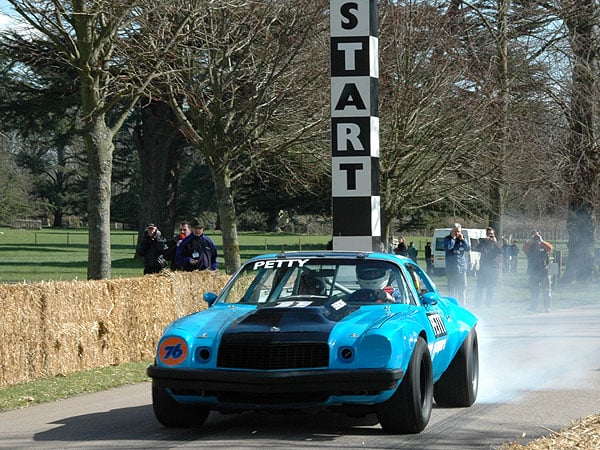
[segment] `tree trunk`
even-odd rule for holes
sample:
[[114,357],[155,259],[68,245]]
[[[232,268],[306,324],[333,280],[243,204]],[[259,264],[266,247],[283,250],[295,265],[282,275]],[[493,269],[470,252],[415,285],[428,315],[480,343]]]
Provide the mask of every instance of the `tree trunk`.
[[112,133],[106,125],[103,114],[88,120],[88,129],[84,136],[88,157],[89,172],[88,193],[88,226],[89,230],[88,271],[88,279],[109,279],[111,272],[110,212],[112,161],[114,146],[112,140]]
[[565,11],[565,19],[570,35],[570,44],[573,52],[571,109],[569,120],[570,130],[569,134],[568,151],[570,162],[566,183],[572,187],[568,194],[567,229],[569,234],[567,267],[563,277],[564,282],[589,279],[595,271],[594,250],[595,239],[594,202],[600,164],[600,155],[594,134],[595,120],[595,103],[598,94],[597,85],[597,45],[595,35],[595,2],[591,0],[577,1],[577,8],[568,2],[564,5]]
[[212,173],[215,189],[215,194],[217,203],[218,213],[221,225],[223,244],[223,250],[225,261],[225,269],[227,274],[232,274],[241,266],[241,261],[239,243],[237,229],[237,219],[234,200],[231,185],[231,181],[229,172],[227,168],[217,170],[213,167],[209,167]]
[[491,189],[491,202],[492,210],[489,223],[495,230],[498,236],[503,236],[504,195],[502,186],[505,184],[504,175],[504,161],[506,156],[507,150],[509,115],[509,88],[510,84],[508,68],[508,10],[510,0],[499,0],[498,5],[498,78],[500,88],[499,102],[500,104],[500,115],[498,123],[498,152],[496,159],[498,168],[492,176]]
[[134,138],[141,165],[142,190],[139,219],[139,229],[141,233],[148,222],[152,222],[156,224],[166,238],[170,238],[174,230],[176,215],[176,198],[182,152],[185,142],[177,126],[177,120],[170,106],[165,102],[144,99],[141,105],[142,124],[134,132]]
[[52,227],[57,228],[62,228],[63,226],[63,214],[61,209],[54,209],[53,212],[53,223]]
[[279,209],[268,210],[268,216],[266,220],[267,231],[272,232],[281,232],[280,221],[280,216],[281,210]]
[[381,219],[380,217],[381,223],[381,242],[385,244],[386,248],[386,252],[388,250],[390,245],[392,242],[392,222],[389,218],[383,201],[382,200]]
[[562,280],[567,283],[576,280],[584,281],[591,278],[595,271],[594,239],[595,231],[595,227],[593,215],[593,205],[583,200],[574,199],[569,205],[567,220],[567,229],[569,234],[567,267]]

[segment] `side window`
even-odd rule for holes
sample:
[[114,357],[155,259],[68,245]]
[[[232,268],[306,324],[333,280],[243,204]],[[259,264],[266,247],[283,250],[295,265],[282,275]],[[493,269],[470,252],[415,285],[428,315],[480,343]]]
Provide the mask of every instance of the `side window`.
[[395,281],[397,284],[396,288],[400,293],[401,303],[410,304],[417,304],[416,300],[411,290],[405,277],[399,272],[396,273]]
[[430,287],[429,283],[423,274],[422,270],[418,267],[411,264],[407,264],[406,266],[409,272],[411,279],[416,291],[420,296],[430,291]]
[[445,251],[445,248],[444,243],[445,237],[437,237],[435,243],[435,250],[438,251]]
[[241,300],[246,303],[257,304],[265,303],[267,301],[272,289],[275,271],[263,271],[259,272],[256,276],[245,295],[245,297]]

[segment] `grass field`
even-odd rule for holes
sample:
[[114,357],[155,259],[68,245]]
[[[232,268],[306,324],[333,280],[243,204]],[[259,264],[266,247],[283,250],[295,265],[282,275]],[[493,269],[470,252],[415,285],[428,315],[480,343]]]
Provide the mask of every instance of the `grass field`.
[[[64,229],[22,230],[20,229],[0,228],[0,278],[0,282],[31,282],[47,280],[87,279],[88,234],[86,230]],[[294,235],[278,233],[241,233],[239,237],[242,261],[267,251],[325,249],[330,236],[322,236]],[[141,276],[143,271],[143,260],[134,257],[137,238],[137,233],[130,231],[112,231],[111,238],[112,278]],[[222,249],[222,240],[220,232],[209,231],[205,233],[214,240],[219,252],[219,267],[224,267]]]

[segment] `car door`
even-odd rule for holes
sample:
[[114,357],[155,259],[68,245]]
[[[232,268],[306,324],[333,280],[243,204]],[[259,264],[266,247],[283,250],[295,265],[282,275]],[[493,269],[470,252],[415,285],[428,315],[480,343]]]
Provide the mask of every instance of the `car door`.
[[[452,326],[451,316],[445,311],[439,303],[430,303],[424,306],[424,302],[420,301],[421,307],[424,308],[424,313],[431,327],[428,331],[428,344],[434,368],[434,377],[442,372],[444,368],[448,366],[448,361],[453,355],[453,350],[448,345],[448,336]],[[420,300],[423,295],[429,292],[437,292],[435,286],[426,274],[418,265],[406,262],[405,266],[410,276],[410,281]]]

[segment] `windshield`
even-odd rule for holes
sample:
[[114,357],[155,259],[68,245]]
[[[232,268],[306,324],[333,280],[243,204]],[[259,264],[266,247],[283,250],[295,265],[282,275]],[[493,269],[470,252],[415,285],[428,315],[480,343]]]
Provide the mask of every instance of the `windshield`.
[[374,303],[415,303],[413,296],[399,267],[389,262],[365,259],[360,260],[352,259],[347,260],[315,258],[283,258],[277,259],[256,261],[245,266],[219,296],[219,302],[285,306],[285,301],[294,304],[300,300],[312,304],[321,304],[339,299],[347,303],[361,304]]

